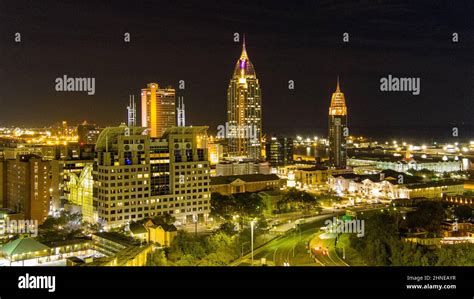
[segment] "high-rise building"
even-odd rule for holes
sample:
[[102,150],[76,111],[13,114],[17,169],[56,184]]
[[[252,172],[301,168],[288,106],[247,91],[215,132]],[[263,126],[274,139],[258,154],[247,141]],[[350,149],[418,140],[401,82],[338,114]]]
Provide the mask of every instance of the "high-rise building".
[[16,212],[23,213],[26,219],[37,220],[41,225],[49,214],[53,189],[53,177],[59,177],[59,173],[53,173],[53,169],[50,161],[46,161],[35,155],[22,155],[13,160],[7,160],[7,198],[8,208],[15,210]]
[[95,124],[91,124],[86,121],[85,121],[77,126],[78,142],[83,145],[86,144],[93,144],[95,143],[100,132],[96,125]]
[[6,161],[2,158],[0,158],[0,207],[2,208],[6,208],[7,206],[7,166]]
[[94,179],[94,188],[93,197],[99,220],[104,221],[107,227],[119,226],[134,221],[167,213],[175,216],[177,220],[183,223],[192,222],[194,218],[206,221],[210,211],[210,193],[209,188],[210,164],[208,160],[207,145],[207,127],[174,127],[167,129],[161,138],[152,138],[144,133],[145,128],[121,126],[106,128],[101,134],[96,145],[97,156],[94,165],[93,175]]
[[293,163],[293,141],[291,138],[279,137],[272,137],[266,141],[266,158],[269,163],[273,166],[283,166],[288,165]]
[[227,119],[230,130],[230,136],[228,136],[229,156],[243,156],[254,159],[261,159],[262,116],[261,91],[259,82],[256,75],[254,67],[248,56],[246,49],[245,39],[243,43],[242,53],[235,66],[233,75],[230,81],[227,92]]
[[338,168],[345,168],[346,166],[347,153],[346,148],[346,138],[348,134],[347,127],[347,109],[344,94],[341,92],[338,78],[336,90],[332,95],[331,102],[329,109],[328,125],[329,133],[329,163],[331,167]]
[[142,127],[148,128],[148,133],[151,137],[156,138],[161,137],[164,133],[166,129],[176,126],[175,93],[175,89],[171,88],[159,88],[158,83],[148,83],[147,88],[141,89],[141,117]]

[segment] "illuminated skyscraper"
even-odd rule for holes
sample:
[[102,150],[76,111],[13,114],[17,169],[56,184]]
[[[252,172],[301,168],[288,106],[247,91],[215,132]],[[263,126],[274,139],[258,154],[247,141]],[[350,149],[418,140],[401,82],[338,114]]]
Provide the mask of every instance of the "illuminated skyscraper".
[[344,94],[340,91],[339,80],[338,78],[336,90],[332,95],[331,102],[329,109],[328,127],[329,129],[329,162],[331,167],[340,168],[345,168],[347,155],[346,148],[346,138],[348,134],[347,125],[347,109]]
[[255,159],[261,159],[262,110],[261,101],[261,91],[258,79],[257,79],[254,67],[248,56],[244,39],[242,52],[240,57],[235,66],[234,72],[229,84],[227,94],[227,118],[230,136],[227,136],[229,144],[229,156],[244,156]]
[[161,137],[166,129],[176,126],[175,94],[175,89],[170,88],[160,89],[158,83],[149,83],[146,88],[142,89],[141,94],[142,99],[141,102],[141,115],[142,127],[148,128],[148,133],[152,138]]

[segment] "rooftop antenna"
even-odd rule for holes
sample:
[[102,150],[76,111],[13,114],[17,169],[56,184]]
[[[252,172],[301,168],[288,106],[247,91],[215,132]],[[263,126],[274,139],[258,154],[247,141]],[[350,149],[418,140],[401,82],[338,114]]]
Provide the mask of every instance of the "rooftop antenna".
[[184,98],[185,97],[181,96],[179,97],[178,98],[177,117],[177,126],[180,127],[185,127],[185,111]]
[[129,98],[129,106],[127,106],[128,118],[128,127],[131,127],[136,126],[136,106],[134,98],[134,95],[130,95]]

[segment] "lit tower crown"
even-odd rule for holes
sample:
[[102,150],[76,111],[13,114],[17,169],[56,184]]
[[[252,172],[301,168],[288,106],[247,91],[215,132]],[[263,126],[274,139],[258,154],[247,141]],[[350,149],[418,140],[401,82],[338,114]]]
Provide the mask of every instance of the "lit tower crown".
[[346,106],[344,94],[340,91],[339,78],[337,80],[337,84],[336,91],[332,94],[331,103],[329,109],[329,115],[347,115],[347,108]]
[[331,103],[329,109],[328,125],[329,155],[329,162],[331,167],[338,168],[345,168],[346,166],[347,155],[346,148],[346,138],[348,134],[347,125],[347,109],[344,94],[341,92],[339,84],[339,78],[338,77],[336,91],[332,94]]
[[253,65],[248,56],[246,49],[245,41],[245,37],[244,37],[241,56],[240,57],[235,66],[234,71],[234,77],[246,78],[250,77],[251,78],[255,78],[256,76],[255,70]]
[[229,157],[247,157],[253,159],[261,159],[262,119],[261,91],[254,67],[248,56],[246,48],[245,37],[244,37],[241,54],[235,65],[234,71],[227,90],[227,124],[231,130],[228,135]]

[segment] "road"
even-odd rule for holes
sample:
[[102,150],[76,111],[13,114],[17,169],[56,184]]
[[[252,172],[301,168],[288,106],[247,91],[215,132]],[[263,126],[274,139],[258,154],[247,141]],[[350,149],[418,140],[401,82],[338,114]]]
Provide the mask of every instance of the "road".
[[[261,265],[261,259],[265,258],[268,266],[349,266],[336,252],[334,239],[328,239],[320,240],[317,236],[322,232],[318,229],[324,225],[324,220],[339,215],[344,214],[346,210],[337,210],[337,212],[316,216],[306,219],[306,223],[299,226],[299,230],[292,229],[291,231],[286,233],[261,247],[254,250],[254,265]],[[251,254],[248,254],[230,264],[232,266],[251,266]],[[326,253],[313,251],[314,257],[310,257],[308,250],[316,247],[320,247],[326,249]],[[360,212],[380,210],[380,207],[360,207],[356,210]],[[307,248],[308,241],[310,246]],[[291,224],[292,228],[295,225]]]
[[[320,239],[320,232],[315,236],[314,236],[310,242],[310,246],[317,262],[324,266],[350,266],[336,253],[335,244],[335,238],[325,239]],[[315,248],[320,248],[320,250],[315,250]]]
[[[312,236],[318,233],[320,227],[324,226],[324,220],[334,217],[337,214],[327,214],[309,218],[306,223],[300,225],[299,228],[293,230],[279,237],[265,245],[259,248],[254,250],[254,265],[261,265],[260,261],[263,257],[266,259],[267,265],[272,266],[296,265],[301,266],[317,266],[314,260],[310,257],[307,246],[308,242]],[[230,265],[234,266],[251,266],[251,254],[247,254]]]

